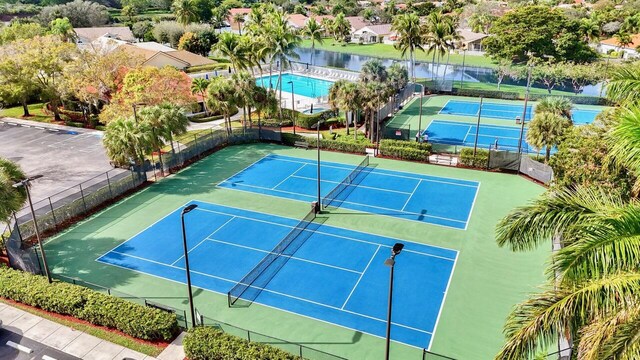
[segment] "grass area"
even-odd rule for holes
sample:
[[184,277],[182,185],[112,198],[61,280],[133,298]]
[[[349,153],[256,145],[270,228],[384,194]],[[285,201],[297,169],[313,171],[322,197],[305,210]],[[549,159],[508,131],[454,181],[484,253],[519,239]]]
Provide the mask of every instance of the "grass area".
[[[397,59],[403,59],[400,51],[395,49],[393,45],[377,43],[375,44],[362,44],[351,43],[344,45],[331,38],[326,38],[323,44],[315,44],[315,49],[329,51],[375,57]],[[464,58],[465,65],[471,66],[496,68],[496,66],[489,57],[467,54]],[[416,61],[421,62],[432,62],[432,55],[421,51],[415,52]],[[450,54],[450,64],[463,64],[463,54]],[[311,48],[311,41],[306,39],[301,43],[301,47],[307,48]]]
[[[550,252],[547,247],[524,253],[514,253],[495,244],[495,224],[516,206],[523,205],[544,191],[542,187],[517,176],[376,158],[372,160],[379,169],[384,169],[481,182],[474,208],[466,231],[437,226],[426,223],[341,209],[331,210],[323,214],[327,225],[451,249],[459,251],[458,257],[431,348],[434,352],[458,359],[485,359],[495,357],[503,342],[502,326],[514,304],[523,300],[544,280],[543,265]],[[171,280],[97,262],[97,258],[191,200],[196,200],[297,219],[308,212],[309,203],[218,187],[214,185],[233,175],[270,153],[314,160],[316,152],[269,144],[253,144],[227,147],[109,207],[48,240],[45,245],[53,274],[81,276],[83,280],[180,309],[188,309],[188,303],[182,277]],[[193,299],[200,313],[236,326],[294,342],[351,359],[364,359],[380,357],[384,348],[385,339],[256,303],[246,308],[228,308],[227,295],[196,288]],[[394,359],[422,359],[422,350],[394,342],[390,347]],[[363,156],[322,151],[324,161],[358,164]],[[426,273],[414,276],[430,276]]]
[[164,350],[164,346],[156,345],[139,341],[132,338],[104,328],[91,325],[78,320],[75,321],[67,319],[68,317],[59,315],[55,316],[45,311],[21,304],[0,298],[0,302],[16,307],[24,311],[51,321],[71,328],[75,330],[81,331],[93,336],[150,356],[154,357],[158,355]]
[[[454,81],[453,85],[455,88],[492,91],[497,91],[517,93],[522,97],[524,97],[526,90],[526,86],[507,84],[501,84],[499,90],[496,83],[474,82],[462,82],[458,81]],[[564,91],[553,89],[550,95],[560,96],[586,96],[581,94],[576,94],[571,91]],[[533,94],[549,95],[549,93],[546,88],[534,87],[533,85],[530,89],[530,93]],[[417,82],[425,85],[425,87],[429,87],[433,83],[431,79],[417,79]]]
[[29,120],[43,122],[52,122],[53,117],[44,113],[43,109],[44,103],[37,103],[28,105],[29,111],[32,116],[28,117],[23,117],[23,106],[16,106],[0,110],[0,117],[9,117]]

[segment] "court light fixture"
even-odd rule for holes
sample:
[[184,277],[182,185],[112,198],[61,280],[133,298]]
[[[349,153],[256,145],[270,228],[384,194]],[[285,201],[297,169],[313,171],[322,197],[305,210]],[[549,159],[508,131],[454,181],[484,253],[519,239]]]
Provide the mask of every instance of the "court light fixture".
[[388,304],[387,320],[386,337],[385,360],[389,360],[390,350],[390,341],[391,323],[392,309],[393,289],[395,258],[398,254],[400,254],[404,247],[404,244],[400,243],[395,243],[391,250],[391,256],[384,261],[384,265],[389,266],[390,268],[390,279],[389,283]]
[[182,209],[181,216],[182,233],[185,264],[185,268],[187,280],[188,294],[188,299],[189,303],[192,327],[196,327],[195,314],[191,281],[190,272],[188,253],[188,249],[184,216],[199,206],[195,204],[191,204]]
[[29,188],[30,188],[30,182],[43,177],[43,175],[39,174],[27,178],[17,182],[12,185],[14,188],[18,188],[23,187],[26,192],[31,213],[37,240],[39,246],[43,264],[45,274],[49,283],[51,283],[52,279],[49,270],[46,255],[41,238],[39,229],[37,221]]

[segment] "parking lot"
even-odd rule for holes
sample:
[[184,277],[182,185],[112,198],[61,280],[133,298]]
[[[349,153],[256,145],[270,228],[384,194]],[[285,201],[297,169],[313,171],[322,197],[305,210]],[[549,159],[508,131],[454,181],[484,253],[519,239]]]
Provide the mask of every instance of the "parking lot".
[[35,181],[32,188],[33,201],[36,202],[112,169],[102,144],[102,132],[91,130],[5,118],[0,120],[0,156],[18,163],[28,176],[43,175],[43,177]]

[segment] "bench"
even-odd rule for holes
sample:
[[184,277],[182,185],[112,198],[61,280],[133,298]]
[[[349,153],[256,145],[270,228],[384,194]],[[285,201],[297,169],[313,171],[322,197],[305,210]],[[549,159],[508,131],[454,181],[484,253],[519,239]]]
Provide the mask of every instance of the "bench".
[[294,141],[294,146],[297,147],[308,149],[309,148],[309,144],[307,142],[303,141],[296,141],[295,143]]

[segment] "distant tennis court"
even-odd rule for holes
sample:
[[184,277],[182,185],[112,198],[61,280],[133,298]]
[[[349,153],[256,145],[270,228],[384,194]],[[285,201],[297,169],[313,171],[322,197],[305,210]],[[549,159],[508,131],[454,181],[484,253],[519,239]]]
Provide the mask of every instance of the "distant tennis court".
[[[425,131],[429,138],[429,142],[440,144],[473,147],[475,142],[477,125],[471,123],[437,120],[433,120]],[[518,142],[520,138],[520,128],[516,127],[511,127],[481,124],[478,134],[478,146],[482,148],[494,148],[497,141],[498,150],[518,150]],[[530,153],[537,153],[538,151],[526,142],[526,135],[527,129],[525,128],[522,141],[523,151]]]
[[[460,229],[466,229],[479,186],[477,182],[378,169],[370,166],[364,168],[345,186],[342,181],[356,168],[351,165],[329,162],[321,162],[321,197],[330,196],[332,201],[328,205],[377,214],[430,223]],[[272,154],[264,157],[244,170],[221,182],[218,186],[231,189],[269,195],[310,202],[317,199],[316,161],[300,158]],[[343,192],[332,198],[332,191],[337,188]]]
[[[523,110],[523,105],[514,105],[499,103],[483,102],[482,108],[481,117],[509,120],[514,120],[517,118],[522,118]],[[480,107],[480,102],[470,101],[449,100],[439,112],[439,114],[470,116],[477,117]],[[594,121],[596,117],[601,111],[593,110],[576,109],[574,108],[572,112],[572,119],[575,125],[579,125],[588,124]],[[534,106],[528,104],[526,120],[530,121],[533,116],[533,112]]]
[[[324,225],[316,220],[300,231],[305,235],[294,239],[295,251],[277,254],[278,265],[262,269],[267,277],[249,301],[383,337],[385,332],[389,268],[383,264],[396,239]],[[199,207],[185,216],[192,281],[195,286],[226,295],[240,281],[268,256],[272,256],[282,239],[300,224],[299,220],[196,201],[191,201]],[[394,289],[392,339],[412,346],[430,348],[457,259],[457,251],[410,242],[402,241],[406,246],[396,264],[396,285]],[[186,281],[181,237],[180,214],[183,207],[179,208],[97,259],[97,261],[181,283]]]

